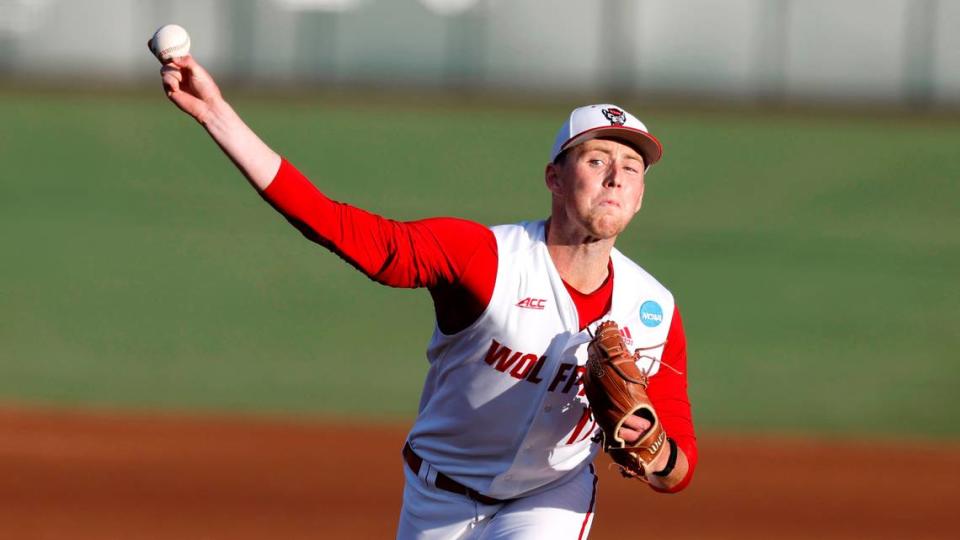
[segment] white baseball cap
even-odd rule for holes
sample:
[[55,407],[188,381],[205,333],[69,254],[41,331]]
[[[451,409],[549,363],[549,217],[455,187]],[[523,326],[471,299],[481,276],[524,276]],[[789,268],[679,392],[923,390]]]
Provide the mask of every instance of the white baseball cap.
[[603,137],[611,137],[622,140],[632,146],[643,156],[647,168],[661,159],[663,151],[661,143],[649,133],[646,126],[634,116],[622,108],[612,104],[594,104],[574,109],[557,134],[551,153],[550,162],[552,162],[564,151],[588,140]]

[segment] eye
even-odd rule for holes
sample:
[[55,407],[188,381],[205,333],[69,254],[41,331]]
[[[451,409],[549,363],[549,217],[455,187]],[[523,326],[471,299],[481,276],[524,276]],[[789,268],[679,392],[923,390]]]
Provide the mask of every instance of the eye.
[[604,163],[602,159],[596,158],[591,158],[593,159],[588,159],[588,164],[594,167],[602,166]]

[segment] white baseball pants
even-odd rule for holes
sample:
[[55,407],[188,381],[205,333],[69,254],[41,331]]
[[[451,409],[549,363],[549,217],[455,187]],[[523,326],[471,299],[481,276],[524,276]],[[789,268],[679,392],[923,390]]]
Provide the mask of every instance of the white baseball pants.
[[405,483],[397,540],[483,540],[508,539],[515,540],[538,539],[578,540],[587,538],[594,517],[597,478],[592,465],[584,468],[569,480],[544,492],[495,505],[485,505],[460,494],[452,493],[435,487],[416,475],[404,463]]

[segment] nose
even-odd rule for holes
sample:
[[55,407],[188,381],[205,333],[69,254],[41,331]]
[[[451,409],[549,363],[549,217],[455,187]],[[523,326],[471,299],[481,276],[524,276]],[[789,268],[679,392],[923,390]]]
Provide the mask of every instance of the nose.
[[619,187],[622,183],[622,175],[623,173],[618,163],[614,162],[610,166],[605,173],[604,186],[614,188]]

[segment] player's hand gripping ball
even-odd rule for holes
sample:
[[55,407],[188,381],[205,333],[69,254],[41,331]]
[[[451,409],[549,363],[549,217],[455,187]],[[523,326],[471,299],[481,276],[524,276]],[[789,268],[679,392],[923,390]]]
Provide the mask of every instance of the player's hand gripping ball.
[[148,42],[148,47],[161,63],[166,63],[175,58],[185,56],[189,54],[191,42],[189,35],[183,27],[175,24],[168,24],[159,28]]
[[[593,339],[588,347],[588,359],[582,381],[595,418],[602,431],[604,449],[621,468],[621,472],[624,476],[646,481],[647,470],[668,447],[666,436],[647,394],[648,377],[636,365],[637,353],[629,353],[615,321],[606,321],[600,324]],[[627,442],[619,436],[625,420],[632,415],[638,415],[651,423],[650,427],[637,441]]]

